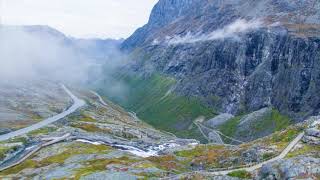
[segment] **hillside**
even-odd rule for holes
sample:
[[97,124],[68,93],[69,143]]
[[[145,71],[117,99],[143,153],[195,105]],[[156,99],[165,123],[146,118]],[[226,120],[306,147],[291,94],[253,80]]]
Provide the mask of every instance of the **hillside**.
[[[150,116],[145,117],[146,111],[136,112],[148,121],[157,121],[156,127],[161,122],[171,121],[173,123],[164,129],[172,129],[171,132],[179,132],[178,126],[185,130],[194,126],[190,118],[194,120],[195,116],[205,116],[206,120],[214,118],[215,114],[227,113],[238,117],[250,114],[268,107],[280,112],[280,116],[288,117],[290,123],[282,122],[286,125],[302,121],[306,118],[319,112],[319,97],[318,93],[320,89],[319,72],[319,42],[319,24],[319,1],[298,1],[292,0],[280,1],[274,0],[262,1],[211,1],[203,0],[199,1],[185,0],[160,0],[153,9],[148,23],[123,42],[121,47],[123,51],[128,53],[132,60],[130,65],[121,70],[129,75],[141,77],[141,81],[147,81],[156,74],[160,74],[160,76],[173,78],[175,84],[165,89],[168,93],[181,98],[194,99],[198,102],[199,106],[211,109],[211,113],[198,112],[189,118],[176,116],[160,120]],[[254,133],[249,139],[254,139],[272,133],[278,129],[274,124],[280,119],[271,118],[265,133]],[[129,100],[129,102],[115,101],[135,112],[136,109],[126,105],[134,103]],[[148,110],[154,112],[162,107],[154,107],[150,103],[146,103]],[[117,100],[116,95],[108,94],[106,86],[102,85],[105,95]],[[255,121],[248,121],[254,124],[241,127],[254,127]],[[175,106],[181,105],[180,101],[175,101]],[[153,101],[160,102],[160,96]],[[143,93],[148,96],[152,91]],[[133,88],[129,83],[129,91]],[[188,124],[185,126],[179,126],[179,124]],[[177,112],[173,107],[172,112]],[[240,137],[244,140],[248,138]]]
[[[121,108],[100,96],[96,93],[85,89],[68,87],[74,97],[85,101],[85,105],[76,110],[71,114],[47,126],[10,139],[0,142],[0,178],[9,179],[23,178],[34,179],[108,179],[112,178],[123,179],[157,179],[161,178],[178,179],[184,178],[191,179],[209,179],[213,178],[224,179],[240,178],[249,179],[275,178],[280,179],[307,177],[314,178],[319,177],[319,117],[312,117],[305,122],[292,126],[268,136],[249,143],[244,143],[238,146],[207,144],[201,144],[194,140],[177,138],[171,134],[159,131],[151,127],[137,118],[134,114],[126,112]],[[64,92],[63,88],[56,86],[57,91],[50,91],[59,93]],[[287,164],[295,166],[295,171],[291,171]],[[70,101],[66,94],[60,98]],[[41,86],[41,90],[49,90],[45,87]],[[37,84],[33,84],[33,88],[39,87]],[[40,90],[36,90],[37,93],[42,94]],[[26,91],[25,95],[31,93]],[[56,85],[52,82],[51,86]]]
[[0,27],[0,58],[11,62],[25,62],[15,66],[9,63],[2,63],[0,85],[0,179],[58,179],[93,180],[160,179],[210,179],[217,180],[260,179],[274,180],[283,179],[320,179],[320,7],[320,0],[159,0],[151,12],[149,21],[126,40],[74,39],[46,26]]

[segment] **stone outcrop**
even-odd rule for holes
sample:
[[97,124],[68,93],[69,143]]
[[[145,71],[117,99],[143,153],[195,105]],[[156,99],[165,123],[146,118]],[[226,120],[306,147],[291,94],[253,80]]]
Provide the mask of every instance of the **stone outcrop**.
[[237,126],[236,131],[234,137],[235,137],[239,140],[244,141],[251,141],[265,136],[271,134],[275,131],[275,125],[270,125],[269,127],[265,126],[262,125],[267,123],[268,122],[264,122],[266,118],[266,117],[271,116],[272,110],[271,108],[264,108],[257,111],[255,111],[241,118],[239,123]]
[[221,114],[213,118],[208,120],[209,121],[204,122],[204,126],[205,125],[211,128],[217,128],[218,126],[223,124],[235,116],[231,115],[233,114],[222,113],[224,114]]
[[281,160],[277,162],[267,164],[262,167],[259,173],[259,177],[256,179],[265,179],[269,180],[284,179],[310,179],[315,178],[319,175],[320,171],[320,159],[318,158],[300,156],[295,158],[289,159]]
[[305,133],[305,135],[302,140],[306,143],[312,145],[320,145],[320,129],[316,127],[312,127],[314,128],[307,129]]

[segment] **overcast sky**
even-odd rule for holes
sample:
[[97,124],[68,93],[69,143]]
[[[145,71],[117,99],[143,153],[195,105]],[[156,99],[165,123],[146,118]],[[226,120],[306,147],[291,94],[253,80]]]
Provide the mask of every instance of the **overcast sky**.
[[2,3],[0,11],[0,14],[2,18],[2,23],[13,25],[48,25],[57,29],[68,35],[85,38],[99,37],[100,38],[125,38],[132,34],[137,28],[147,23],[151,10],[158,0],[0,0]]

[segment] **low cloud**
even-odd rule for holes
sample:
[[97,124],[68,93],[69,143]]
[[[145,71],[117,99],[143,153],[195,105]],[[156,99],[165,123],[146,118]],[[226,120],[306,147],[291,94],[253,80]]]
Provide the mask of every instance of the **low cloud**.
[[[50,28],[40,29],[37,28],[32,30],[18,26],[7,26],[3,27],[0,27],[0,78],[0,82],[14,82],[28,80],[49,80],[77,84],[83,84],[91,81],[95,81],[102,76],[104,66],[112,67],[116,66],[116,62],[105,59],[99,60],[92,59],[79,51],[72,43],[70,39]],[[109,65],[104,64],[108,62]]]
[[[262,21],[260,20],[254,20],[248,21],[244,19],[239,19],[234,22],[220,29],[218,29],[208,34],[197,33],[197,34],[188,33],[184,36],[175,36],[171,38],[166,38],[165,42],[170,45],[179,44],[188,44],[207,41],[217,40],[229,38],[238,38],[238,35],[242,33],[246,33],[257,29],[262,27],[263,25]],[[155,41],[158,42],[158,40]]]

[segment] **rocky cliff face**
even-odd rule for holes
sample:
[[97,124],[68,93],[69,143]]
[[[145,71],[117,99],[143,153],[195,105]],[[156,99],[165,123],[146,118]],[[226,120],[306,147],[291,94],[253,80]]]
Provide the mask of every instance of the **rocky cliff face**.
[[180,95],[197,97],[210,106],[220,111],[234,114],[254,111],[271,105],[297,119],[318,113],[320,108],[320,97],[318,93],[320,89],[320,19],[320,1],[273,0],[260,1],[238,1],[230,0],[226,1],[210,0],[193,1],[189,0],[160,0],[153,10],[148,24],[138,30],[122,44],[122,49],[134,53],[135,69],[141,72],[161,72],[175,77],[178,81],[174,91]]
[[195,7],[199,7],[199,5],[196,0],[172,0],[170,1],[159,1],[155,6],[152,11],[148,24],[147,24],[141,28],[138,29],[133,36],[129,37],[122,45],[122,49],[131,50],[143,43],[145,40],[159,29],[160,29],[164,26],[171,23],[172,22],[176,19],[185,15],[190,12],[190,7],[195,6]]

